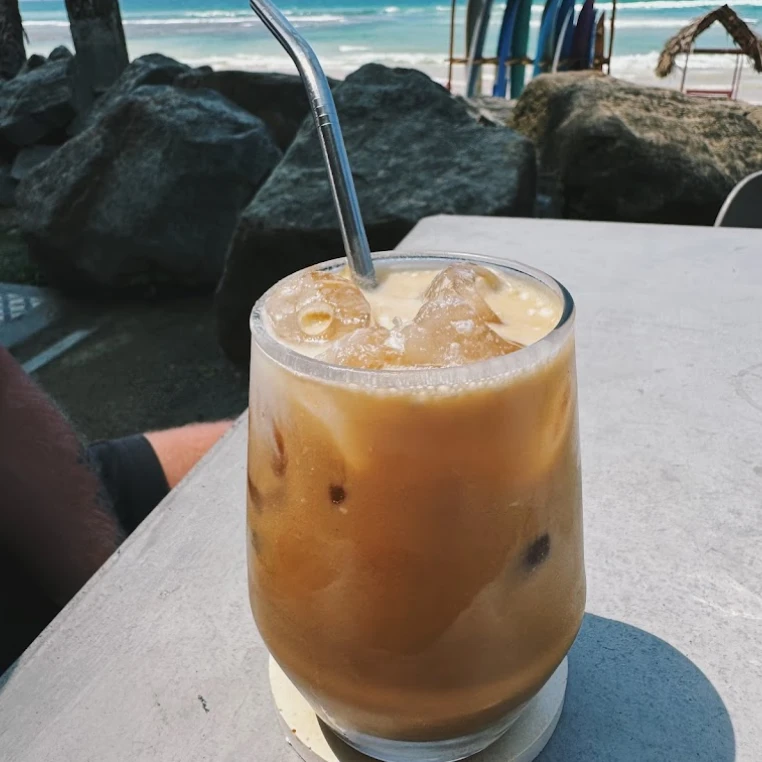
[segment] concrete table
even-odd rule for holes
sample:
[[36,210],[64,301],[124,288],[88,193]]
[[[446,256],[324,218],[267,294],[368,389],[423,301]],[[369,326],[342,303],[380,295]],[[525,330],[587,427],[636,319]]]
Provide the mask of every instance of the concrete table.
[[[512,257],[552,272],[570,288],[578,303],[578,343],[589,613],[572,652],[566,708],[556,733],[539,759],[543,762],[758,762],[762,753],[762,301],[762,233],[753,231],[523,220],[440,217],[421,222],[401,248],[456,249]],[[0,759],[4,762],[218,761],[287,762],[296,760],[277,724],[267,685],[267,654],[249,616],[244,563],[245,426],[243,421],[136,532],[22,658],[0,687]]]

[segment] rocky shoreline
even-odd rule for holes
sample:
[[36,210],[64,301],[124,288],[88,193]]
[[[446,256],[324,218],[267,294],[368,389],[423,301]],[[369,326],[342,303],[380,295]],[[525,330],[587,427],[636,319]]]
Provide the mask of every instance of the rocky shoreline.
[[[252,303],[270,284],[289,271],[343,253],[329,187],[301,82],[293,75],[195,69],[156,53],[132,61],[111,88],[95,101],[83,83],[76,56],[59,47],[46,59],[33,55],[19,74],[0,88],[0,279],[45,283],[76,299],[162,299],[213,293],[218,339],[228,358],[245,370],[248,354],[247,316]],[[762,167],[762,106],[687,98],[673,91],[640,87],[589,72],[543,76],[532,82],[516,105],[488,97],[471,102],[452,96],[421,72],[369,64],[332,85],[373,250],[392,249],[422,217],[438,214],[562,217],[619,221],[711,225],[725,197],[739,180]]]

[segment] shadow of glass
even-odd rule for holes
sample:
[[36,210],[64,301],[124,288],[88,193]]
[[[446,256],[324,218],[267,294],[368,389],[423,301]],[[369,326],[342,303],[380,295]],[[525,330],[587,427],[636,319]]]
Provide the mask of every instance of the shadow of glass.
[[587,614],[577,639],[569,654],[569,675],[565,706],[556,731],[536,762],[589,762],[594,759],[612,762],[663,762],[667,760],[689,760],[693,762],[732,762],[735,758],[735,741],[732,723],[723,701],[708,679],[697,666],[669,644],[647,632],[621,622]]
[[[621,622],[587,614],[577,639],[569,654],[569,678],[564,709],[556,730],[536,762],[724,762],[735,761],[735,740],[731,720],[720,696],[700,669],[669,644],[645,631]],[[371,759],[349,748],[321,723],[328,744],[338,762],[364,762]],[[507,762],[503,743],[499,742],[471,758],[469,762]]]

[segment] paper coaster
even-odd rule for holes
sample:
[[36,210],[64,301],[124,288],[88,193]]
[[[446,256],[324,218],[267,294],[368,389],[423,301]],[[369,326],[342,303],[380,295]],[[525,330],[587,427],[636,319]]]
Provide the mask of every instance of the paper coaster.
[[[286,734],[286,740],[305,762],[368,762],[371,758],[349,747],[320,722],[312,709],[274,660],[270,657],[269,670],[271,688],[281,724]],[[530,762],[536,758],[552,736],[562,712],[568,673],[567,659],[565,659],[550,679],[504,736],[482,752],[470,758],[474,762]]]

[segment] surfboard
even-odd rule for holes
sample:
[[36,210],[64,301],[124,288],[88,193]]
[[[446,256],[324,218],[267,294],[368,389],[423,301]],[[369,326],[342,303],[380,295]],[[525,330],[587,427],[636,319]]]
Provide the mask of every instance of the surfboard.
[[[515,21],[510,56],[514,59],[522,59],[527,56],[531,13],[532,0],[518,0],[517,12]],[[515,99],[521,96],[525,83],[525,74],[526,66],[522,64],[512,64],[510,74],[511,85],[510,92],[511,98]]]
[[595,20],[594,0],[585,0],[576,22],[572,43],[571,54],[572,63],[570,68],[577,70],[586,68],[589,56],[590,44],[590,38]]
[[476,24],[474,28],[468,58],[466,97],[472,97],[480,92],[481,85],[481,64],[475,62],[482,57],[493,0],[484,0],[480,13],[476,20]]
[[475,29],[480,15],[486,0],[467,0],[466,10],[465,31],[465,45],[466,57],[470,54]]
[[554,26],[549,55],[552,64],[551,71],[556,71],[563,67],[563,62],[561,56],[563,42],[568,31],[569,25],[573,26],[574,14],[574,0],[560,0],[556,14],[556,21]]
[[588,36],[588,46],[586,62],[586,69],[592,69],[594,60],[596,39],[597,19],[597,14],[594,13],[589,23]]
[[507,0],[499,35],[497,52],[498,62],[495,81],[493,88],[493,96],[500,97],[506,97],[508,79],[508,67],[506,63],[511,56],[513,36],[519,3],[519,0]]
[[552,61],[547,54],[547,50],[549,46],[549,42],[552,41],[553,30],[557,10],[560,0],[547,0],[546,4],[544,17],[541,22],[533,71],[533,76],[537,78],[544,70],[552,65]]
[[571,24],[572,26],[574,11],[573,6],[565,11],[566,12],[558,38],[553,59],[553,63],[551,71],[554,73],[559,71],[559,66],[561,63],[562,50],[567,34],[567,30]]
[[575,30],[574,15],[572,12],[572,17],[565,34],[562,45],[561,53],[562,69],[567,71],[570,67],[570,61],[572,53],[572,47]]
[[603,61],[605,54],[605,22],[606,14],[604,10],[600,15],[596,26],[595,37],[595,42],[593,62],[594,67],[602,70],[603,66]]

